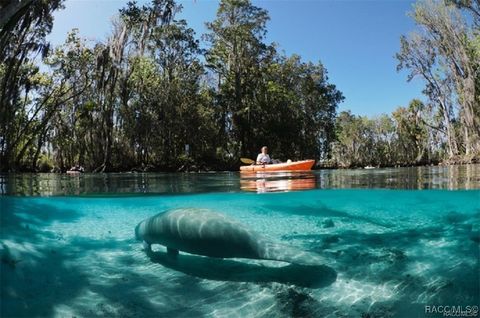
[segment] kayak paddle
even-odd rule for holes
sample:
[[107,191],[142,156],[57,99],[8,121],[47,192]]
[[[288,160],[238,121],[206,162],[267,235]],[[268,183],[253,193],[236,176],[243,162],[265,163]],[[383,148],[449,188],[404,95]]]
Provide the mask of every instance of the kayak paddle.
[[245,164],[251,164],[255,163],[255,161],[251,159],[247,158],[240,158],[241,162]]

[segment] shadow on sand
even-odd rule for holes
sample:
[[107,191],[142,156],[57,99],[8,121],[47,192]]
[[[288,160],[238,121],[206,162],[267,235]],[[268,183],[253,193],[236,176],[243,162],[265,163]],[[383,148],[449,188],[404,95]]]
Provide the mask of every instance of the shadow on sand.
[[325,205],[321,202],[317,202],[316,205],[308,205],[302,204],[294,206],[284,205],[279,205],[271,204],[262,206],[265,209],[290,215],[308,216],[322,218],[330,217],[331,218],[344,218],[352,222],[363,222],[375,225],[380,227],[387,228],[391,228],[395,226],[385,221],[382,221],[377,218],[360,215],[351,213],[338,209],[334,209],[329,207]]
[[46,204],[35,199],[11,197],[0,197],[0,220],[1,226],[0,239],[9,239],[34,241],[40,237],[43,238],[53,234],[49,231],[45,231],[45,227],[55,222],[61,222],[63,223],[76,221],[83,216],[78,212],[72,209],[59,209],[53,204]]
[[0,222],[1,226],[0,237],[0,280],[1,284],[0,291],[0,317],[16,317],[53,316],[55,306],[67,302],[78,295],[82,289],[88,286],[87,274],[77,266],[66,266],[65,261],[74,258],[62,235],[45,229],[45,227],[55,222],[73,222],[80,218],[80,214],[73,210],[56,208],[53,204],[46,204],[35,199],[4,197],[0,199]]
[[275,282],[285,284],[292,284],[300,287],[317,288],[327,287],[336,281],[337,274],[332,268],[323,265],[315,266],[308,266],[295,264],[291,264],[281,267],[271,267],[237,261],[183,254],[176,256],[171,256],[164,252],[157,251],[146,253],[152,262],[160,264],[168,268],[199,278],[220,281],[246,282],[261,283]]

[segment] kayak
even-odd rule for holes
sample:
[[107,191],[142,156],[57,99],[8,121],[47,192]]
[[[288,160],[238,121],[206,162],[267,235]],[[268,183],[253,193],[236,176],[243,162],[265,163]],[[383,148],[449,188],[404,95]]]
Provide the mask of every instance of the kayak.
[[311,170],[316,160],[303,160],[301,161],[289,162],[274,164],[259,165],[255,165],[241,166],[239,171],[300,171]]

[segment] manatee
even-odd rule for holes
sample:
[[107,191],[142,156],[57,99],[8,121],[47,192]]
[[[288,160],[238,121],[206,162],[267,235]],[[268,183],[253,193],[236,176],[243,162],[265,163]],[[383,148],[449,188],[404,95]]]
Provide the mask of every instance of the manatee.
[[272,241],[250,229],[238,221],[227,216],[207,209],[191,209],[176,209],[160,213],[141,222],[135,228],[136,239],[145,243],[147,252],[151,251],[151,244],[160,244],[166,247],[169,255],[176,255],[180,251],[198,255],[219,258],[240,258],[282,261],[302,265],[321,265],[326,263],[320,255],[300,250]]

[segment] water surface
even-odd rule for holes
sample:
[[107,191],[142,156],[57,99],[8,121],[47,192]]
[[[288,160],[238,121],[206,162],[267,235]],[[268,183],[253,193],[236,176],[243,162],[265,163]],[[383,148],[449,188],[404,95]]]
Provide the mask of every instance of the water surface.
[[63,174],[0,174],[0,194],[7,195],[43,196],[62,195],[80,195],[163,194],[173,193],[178,194],[188,193],[249,191],[266,192],[319,189],[379,188],[400,189],[480,189],[480,164],[472,165],[417,167],[370,169],[338,170],[323,170],[307,172],[255,173],[223,172],[197,173],[120,173],[71,175]]

